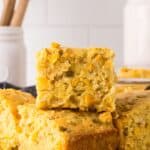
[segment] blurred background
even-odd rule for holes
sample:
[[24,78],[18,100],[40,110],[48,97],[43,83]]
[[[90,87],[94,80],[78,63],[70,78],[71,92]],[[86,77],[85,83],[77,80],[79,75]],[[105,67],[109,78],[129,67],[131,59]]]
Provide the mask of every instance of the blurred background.
[[[123,33],[124,33],[123,26],[124,28],[124,11],[127,0],[29,0],[28,8],[25,16],[23,25],[24,33],[24,38],[27,50],[27,84],[30,85],[35,82],[35,53],[42,48],[49,46],[52,41],[62,42],[61,43],[67,46],[80,47],[87,47],[91,46],[98,47],[108,47],[113,49],[116,53],[116,57],[115,64],[117,69],[123,65],[124,55]],[[2,0],[0,0],[0,9],[2,9]],[[134,3],[135,0],[130,0]],[[143,0],[136,0],[141,1]],[[135,11],[135,9],[132,10]]]
[[27,13],[25,17],[24,27],[25,41],[27,46],[28,52],[28,84],[30,84],[34,81],[35,77],[35,73],[33,73],[35,63],[35,52],[40,49],[44,47],[48,47],[52,41],[57,41],[69,46],[76,46],[83,47],[92,46],[109,47],[115,50],[117,56],[116,61],[116,65],[118,66],[122,65],[123,61],[123,29],[123,11],[125,0],[30,0],[30,1]]

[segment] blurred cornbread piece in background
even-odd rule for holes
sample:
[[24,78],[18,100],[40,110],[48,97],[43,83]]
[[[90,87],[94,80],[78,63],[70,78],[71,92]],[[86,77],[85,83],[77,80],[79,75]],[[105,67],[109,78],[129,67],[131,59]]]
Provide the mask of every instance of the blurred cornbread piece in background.
[[150,69],[138,68],[130,68],[124,67],[120,69],[118,75],[119,78],[150,78]]
[[68,108],[84,110],[96,110],[100,112],[103,111],[114,111],[115,107],[114,103],[114,90],[113,86],[115,82],[116,77],[114,71],[114,66],[113,64],[114,52],[106,48],[69,48],[63,47],[56,43],[52,43],[50,48],[46,48],[38,52],[37,57],[37,83],[36,81],[37,89],[37,93],[38,95],[36,103],[37,107],[42,109],[53,108]]
[[[131,68],[122,67],[119,71],[118,76],[118,78],[137,78],[142,79],[140,78],[147,79],[149,78],[150,80],[150,69],[138,68],[135,69]],[[119,93],[134,91],[147,89],[146,88],[150,85],[148,84],[117,84],[116,87],[116,92]]]
[[150,85],[147,84],[117,84],[116,87],[116,92],[117,94],[122,93],[126,93],[134,91],[138,91],[139,89],[139,91],[144,90]]
[[111,113],[106,112],[101,115],[97,113],[87,112],[82,112],[67,110],[43,110],[37,109],[34,105],[30,104],[32,105],[27,105],[19,106],[19,113],[21,116],[20,126],[22,129],[20,136],[20,145],[19,150],[30,150],[28,149],[35,150],[115,150],[118,145],[118,133],[112,124]]
[[26,103],[34,103],[35,101],[33,97],[29,94],[16,90],[11,89],[7,89],[3,90],[1,88],[0,93],[0,150],[11,150],[16,148],[17,150],[18,144],[18,136],[17,132],[19,132],[18,124],[20,117],[18,113],[17,108],[20,105],[22,105]]
[[116,110],[119,116],[119,118],[115,120],[116,127],[118,128],[120,136],[120,149],[118,150],[149,150],[150,148],[150,91],[136,91],[138,92],[133,91],[135,92],[130,92],[123,94],[118,94],[116,102]]

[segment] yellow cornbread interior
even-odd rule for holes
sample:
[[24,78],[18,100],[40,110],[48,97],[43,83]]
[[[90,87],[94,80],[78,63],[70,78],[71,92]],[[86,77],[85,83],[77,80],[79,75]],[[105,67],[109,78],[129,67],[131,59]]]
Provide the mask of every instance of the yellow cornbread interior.
[[96,113],[84,112],[80,112],[68,110],[49,110],[45,111],[36,109],[34,105],[24,105],[19,107],[19,114],[21,115],[20,126],[22,129],[20,136],[20,145],[19,150],[25,150],[29,149],[36,150],[84,150],[82,149],[91,150],[104,150],[116,149],[118,144],[117,133],[112,124],[112,119],[110,113],[103,114],[102,116]]
[[17,150],[18,144],[18,135],[19,129],[17,125],[20,118],[18,114],[17,107],[18,105],[22,105],[25,103],[32,103],[34,102],[34,98],[29,94],[19,91],[11,89],[6,89],[8,90],[0,90],[0,150],[11,150],[16,148]]
[[106,48],[69,48],[63,47],[57,43],[53,43],[50,48],[46,48],[38,52],[37,57],[37,83],[36,81],[38,95],[37,99],[36,104],[38,108],[77,108],[81,110],[96,110],[100,112],[103,111],[114,111],[115,107],[114,102],[114,90],[113,86],[116,77],[114,71],[113,61],[114,53],[110,50]]
[[119,131],[120,137],[120,150],[149,150],[150,146],[150,91],[139,91],[137,92],[129,92],[125,94],[121,94],[117,96],[116,105],[117,113],[119,114],[119,118],[115,121],[117,127]]

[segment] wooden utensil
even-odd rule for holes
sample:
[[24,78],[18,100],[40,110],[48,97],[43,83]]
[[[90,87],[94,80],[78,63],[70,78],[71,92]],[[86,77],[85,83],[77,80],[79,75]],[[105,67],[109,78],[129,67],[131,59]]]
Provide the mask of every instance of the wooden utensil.
[[1,17],[0,21],[0,25],[3,26],[8,26],[10,24],[12,16],[13,16],[14,9],[16,1],[17,0],[4,0],[4,6]]
[[21,26],[23,21],[24,17],[28,4],[29,0],[19,0],[18,6],[17,7],[12,18],[10,25],[13,26]]

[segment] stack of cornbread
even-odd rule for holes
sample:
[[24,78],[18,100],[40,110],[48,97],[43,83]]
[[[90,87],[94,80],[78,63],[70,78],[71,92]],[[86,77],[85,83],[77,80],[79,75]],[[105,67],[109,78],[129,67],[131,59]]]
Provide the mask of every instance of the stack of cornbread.
[[[47,144],[40,140],[40,136],[36,138],[37,144],[32,143],[35,148],[39,145],[42,147],[45,145],[45,149],[53,149],[76,150],[104,150],[116,149],[118,144],[117,141],[118,136],[117,131],[114,127],[112,123],[112,119],[111,112],[115,111],[114,85],[116,77],[114,72],[113,61],[114,54],[111,50],[102,48],[84,48],[80,49],[74,48],[69,48],[63,47],[57,43],[53,43],[50,48],[45,49],[40,51],[37,55],[37,92],[38,94],[36,102],[36,107],[43,110],[37,112],[34,107],[22,107],[21,112],[25,120],[24,113],[33,111],[33,114],[27,113],[29,119],[30,117],[34,124],[38,124],[37,120],[33,119],[39,117],[39,121],[42,120],[46,121],[47,125],[41,126],[37,134],[44,137],[43,132],[47,132],[45,138],[44,142],[50,141],[55,144]],[[23,147],[32,146],[28,143],[25,143]],[[28,125],[23,123],[22,125],[28,129]],[[39,116],[42,112],[46,116]]]
[[123,93],[115,96],[115,89],[116,76],[114,72],[113,60],[114,54],[111,50],[104,48],[84,48],[80,49],[74,48],[67,48],[55,43],[53,43],[50,48],[46,48],[37,53],[37,96],[36,100],[29,94],[23,92],[10,89],[4,90],[0,90],[0,150],[81,150],[149,150],[150,146],[150,119],[149,115],[150,111],[150,91],[143,91]]

